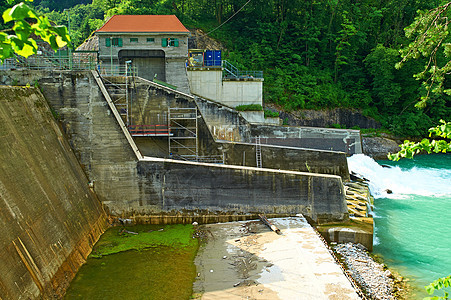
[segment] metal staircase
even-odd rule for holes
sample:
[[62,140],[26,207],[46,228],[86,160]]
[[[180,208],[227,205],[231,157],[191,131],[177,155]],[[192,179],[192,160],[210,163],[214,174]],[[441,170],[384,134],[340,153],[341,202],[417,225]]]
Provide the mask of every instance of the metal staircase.
[[125,124],[128,126],[130,125],[129,103],[131,99],[129,99],[128,86],[128,79],[126,79],[126,83],[116,83],[112,82],[105,77],[102,77],[104,81],[104,84],[113,102],[121,116]]
[[239,71],[238,68],[237,68],[227,61],[226,60],[222,60],[222,67],[225,73],[226,73],[226,77],[229,76],[235,77],[236,79],[239,75]]
[[226,60],[222,60],[221,65],[221,66],[223,70],[223,78],[226,79],[262,79],[263,77],[263,71],[242,71],[237,68]]

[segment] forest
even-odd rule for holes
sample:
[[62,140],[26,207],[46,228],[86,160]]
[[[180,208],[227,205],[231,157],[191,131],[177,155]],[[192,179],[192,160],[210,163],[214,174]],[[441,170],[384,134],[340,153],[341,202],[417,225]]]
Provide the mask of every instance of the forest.
[[[361,0],[191,0],[34,0],[33,4],[38,11],[45,14],[55,23],[67,26],[70,18],[71,36],[76,48],[111,16],[117,14],[175,14],[188,29],[198,28],[224,44],[223,56],[242,70],[264,70],[264,103],[274,103],[286,111],[343,107],[360,110],[363,114],[377,119],[386,130],[399,137],[420,137],[441,119],[450,119],[451,113],[450,96],[443,93],[430,93],[426,107],[420,109],[414,106],[427,91],[413,75],[421,71],[427,63],[427,58],[419,57],[404,64],[402,68],[394,68],[401,59],[399,50],[413,41],[405,36],[405,28],[411,24],[420,11],[429,10],[444,3],[437,0]],[[449,59],[441,52],[437,52],[437,65],[445,65]],[[449,81],[445,77],[444,86],[448,89]],[[8,6],[4,0],[0,6]]]

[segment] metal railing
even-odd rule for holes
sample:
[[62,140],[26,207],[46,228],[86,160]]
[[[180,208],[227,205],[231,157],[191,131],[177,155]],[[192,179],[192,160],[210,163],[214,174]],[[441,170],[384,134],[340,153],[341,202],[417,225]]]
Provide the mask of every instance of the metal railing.
[[6,70],[9,69],[20,69],[43,70],[93,70],[96,68],[97,62],[96,58],[91,55],[54,56],[42,55],[34,55],[27,58],[19,57],[7,59],[0,65],[0,69]]
[[252,79],[256,78],[260,79],[263,78],[263,71],[241,71],[226,60],[223,60],[222,63],[223,73],[223,77],[226,79]]
[[210,163],[221,164],[225,164],[224,159],[225,158],[221,155],[212,155],[208,156],[198,156],[196,160],[197,162]]
[[167,124],[159,124],[155,125],[129,125],[128,128],[132,136],[169,136],[170,134],[170,130]]
[[97,67],[100,75],[103,76],[138,76],[138,69],[136,66],[116,65],[118,64],[114,65],[98,65]]

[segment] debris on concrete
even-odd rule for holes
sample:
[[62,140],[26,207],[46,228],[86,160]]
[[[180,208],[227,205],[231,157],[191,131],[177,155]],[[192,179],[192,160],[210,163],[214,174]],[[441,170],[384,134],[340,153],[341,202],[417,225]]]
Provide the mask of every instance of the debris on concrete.
[[[199,275],[194,284],[194,294],[199,296],[195,299],[306,299],[341,299],[360,299],[356,291],[315,231],[302,216],[298,217],[268,219],[271,223],[283,231],[284,235],[277,235],[270,231],[259,221],[225,223],[219,224],[201,225],[199,230],[209,230],[214,238],[207,239],[200,249],[195,261]],[[209,273],[211,269],[215,269],[214,273]]]
[[273,231],[277,233],[277,234],[281,234],[281,232],[279,228],[278,228],[269,221],[266,217],[267,216],[261,215],[259,215],[260,220]]

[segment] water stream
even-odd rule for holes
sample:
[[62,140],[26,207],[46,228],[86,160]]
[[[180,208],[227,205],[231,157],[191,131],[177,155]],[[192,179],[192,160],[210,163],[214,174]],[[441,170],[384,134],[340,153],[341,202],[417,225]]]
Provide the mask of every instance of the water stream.
[[[415,298],[421,298],[427,296],[423,287],[437,278],[451,274],[451,155],[430,155],[416,156],[414,160],[402,160],[398,162],[384,161],[377,162],[369,157],[362,155],[354,155],[348,159],[349,169],[362,175],[369,180],[370,190],[375,199],[374,219],[375,227],[374,253],[379,254],[384,258],[386,264],[395,269],[404,276],[412,280],[411,283],[415,289]],[[382,164],[393,166],[390,168],[383,167]],[[389,189],[394,193],[387,193]]]

